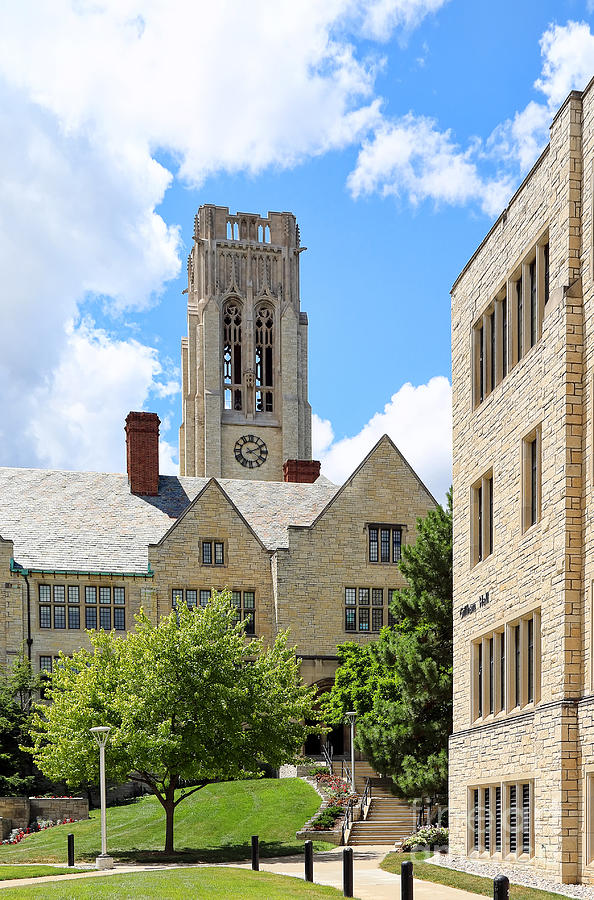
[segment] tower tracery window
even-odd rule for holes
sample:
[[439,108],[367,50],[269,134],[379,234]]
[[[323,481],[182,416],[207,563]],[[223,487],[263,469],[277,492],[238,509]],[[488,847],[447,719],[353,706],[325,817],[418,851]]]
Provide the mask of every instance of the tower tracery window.
[[224,410],[242,410],[243,406],[242,377],[242,317],[241,308],[238,302],[232,300],[226,304],[223,314],[223,372],[224,394]]
[[274,348],[274,318],[272,308],[266,304],[258,308],[255,319],[255,364],[256,386],[256,412],[273,412]]

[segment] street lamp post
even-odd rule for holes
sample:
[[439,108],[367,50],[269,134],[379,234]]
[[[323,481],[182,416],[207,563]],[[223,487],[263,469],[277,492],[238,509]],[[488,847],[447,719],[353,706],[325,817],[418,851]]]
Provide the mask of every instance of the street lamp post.
[[350,711],[345,714],[350,724],[351,752],[351,789],[354,794],[355,792],[355,758],[354,735],[354,729],[356,717],[356,711]]
[[106,869],[113,868],[114,862],[112,857],[108,856],[107,852],[106,829],[106,790],[105,767],[105,747],[111,730],[109,726],[98,726],[90,729],[99,747],[100,759],[100,787],[101,809],[101,855],[96,858],[96,867],[99,869]]

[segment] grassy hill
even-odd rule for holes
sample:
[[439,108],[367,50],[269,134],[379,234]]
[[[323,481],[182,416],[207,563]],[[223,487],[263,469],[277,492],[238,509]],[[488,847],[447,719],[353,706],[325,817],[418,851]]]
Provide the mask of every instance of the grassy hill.
[[[295,833],[318,808],[321,799],[309,785],[298,779],[263,779],[209,785],[177,806],[175,818],[175,860],[219,862],[251,858],[251,835],[259,834],[261,856],[285,855],[302,851],[303,844],[295,840]],[[128,804],[107,809],[108,853],[121,860],[164,861],[165,814],[156,797],[148,796]],[[75,859],[92,860],[100,853],[100,814],[94,809],[89,820],[55,827],[28,837],[18,845],[0,845],[0,864],[34,862],[66,862],[67,832],[75,834]]]

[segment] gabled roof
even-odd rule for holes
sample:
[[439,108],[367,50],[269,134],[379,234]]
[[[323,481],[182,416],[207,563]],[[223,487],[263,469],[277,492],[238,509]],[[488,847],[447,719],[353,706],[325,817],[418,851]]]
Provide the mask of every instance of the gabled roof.
[[[34,569],[147,574],[148,567],[148,545],[158,543],[178,518],[209,482],[208,478],[160,476],[158,497],[140,497],[130,493],[126,475],[0,467],[0,536],[14,542],[14,559],[25,568]],[[224,492],[252,529],[265,548],[271,551],[288,545],[288,525],[310,525],[339,488],[321,476],[315,484],[305,484],[217,479]]]

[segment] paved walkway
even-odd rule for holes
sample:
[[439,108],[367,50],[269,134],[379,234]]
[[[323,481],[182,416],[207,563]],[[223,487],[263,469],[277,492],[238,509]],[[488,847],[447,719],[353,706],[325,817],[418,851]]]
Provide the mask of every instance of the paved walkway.
[[[386,847],[374,846],[354,847],[354,895],[359,900],[400,900],[400,877],[381,870],[379,864],[386,854],[394,848],[390,845]],[[77,880],[83,878],[103,877],[134,872],[160,871],[190,866],[164,865],[117,865],[114,869],[106,871],[91,869],[84,873],[58,875],[0,881],[0,890],[26,885]],[[333,886],[342,890],[342,848],[314,855],[314,881],[319,884]],[[441,885],[414,880],[414,900],[476,900],[476,894]],[[299,856],[264,859],[259,862],[261,871],[300,878],[304,878],[304,856]],[[251,868],[251,862],[232,864],[234,868]]]

